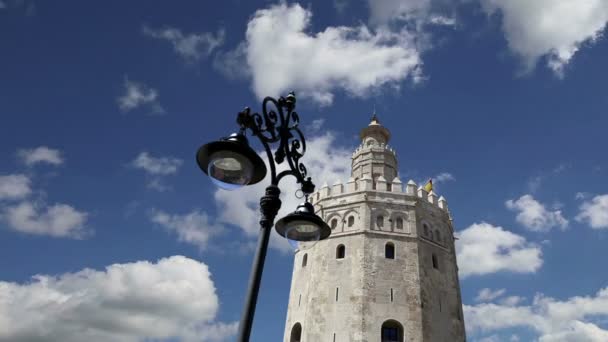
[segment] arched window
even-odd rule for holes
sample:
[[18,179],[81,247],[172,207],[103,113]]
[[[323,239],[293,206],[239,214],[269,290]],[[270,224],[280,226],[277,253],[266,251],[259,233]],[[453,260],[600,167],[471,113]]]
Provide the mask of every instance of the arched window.
[[423,226],[423,234],[424,236],[428,236],[429,234],[429,228],[428,224],[424,223]]
[[302,267],[306,267],[307,265],[307,254],[304,254],[302,261]]
[[403,229],[403,218],[399,217],[396,220],[396,228],[399,229]]
[[432,254],[432,260],[433,268],[438,269],[439,269],[438,264],[438,259],[436,255],[434,254]]
[[391,192],[392,190],[392,183],[387,183],[387,191]]
[[395,259],[395,248],[393,243],[389,242],[385,244],[385,258],[390,259]]
[[384,224],[384,217],[382,215],[378,215],[376,218],[376,226],[379,228],[383,228]]
[[338,221],[335,217],[333,220],[332,218],[331,225],[331,229],[335,229],[337,226]]
[[435,230],[435,237],[437,241],[441,243],[441,235],[439,230]]
[[387,320],[389,321],[384,322],[381,329],[381,342],[403,342],[403,328],[401,324],[396,321],[392,320]]
[[345,246],[343,245],[339,245],[336,249],[336,259],[343,259],[345,256]]
[[352,227],[354,224],[354,216],[349,216],[348,219],[348,227]]
[[293,327],[291,331],[291,333],[290,342],[301,342],[302,328],[300,323],[296,323]]

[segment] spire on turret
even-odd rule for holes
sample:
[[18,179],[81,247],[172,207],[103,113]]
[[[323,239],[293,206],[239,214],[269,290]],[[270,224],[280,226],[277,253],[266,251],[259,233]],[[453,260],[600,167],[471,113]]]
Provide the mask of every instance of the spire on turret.
[[383,145],[387,144],[390,138],[390,133],[388,129],[381,125],[374,107],[374,111],[371,118],[369,125],[361,130],[360,135],[362,142],[365,142],[366,138],[371,138],[375,140],[379,144]]

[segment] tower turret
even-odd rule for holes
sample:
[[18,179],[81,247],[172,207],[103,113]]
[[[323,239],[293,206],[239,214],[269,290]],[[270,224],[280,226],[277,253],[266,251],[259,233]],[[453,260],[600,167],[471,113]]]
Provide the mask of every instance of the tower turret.
[[352,166],[351,175],[355,180],[362,179],[367,175],[372,178],[374,188],[381,176],[389,186],[393,181],[397,175],[398,165],[395,152],[388,144],[391,135],[388,129],[382,126],[375,113],[374,113],[368,126],[362,129],[360,133],[361,143],[352,156]]

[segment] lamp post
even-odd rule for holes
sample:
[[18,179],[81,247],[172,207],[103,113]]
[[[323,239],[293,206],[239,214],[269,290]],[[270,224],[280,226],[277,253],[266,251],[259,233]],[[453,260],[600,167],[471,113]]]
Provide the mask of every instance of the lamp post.
[[[253,136],[258,138],[266,153],[270,170],[270,183],[260,201],[260,233],[251,271],[245,303],[240,323],[237,342],[248,342],[250,334],[271,230],[281,205],[279,183],[285,176],[294,176],[306,198],[304,203],[300,204],[294,212],[279,220],[275,228],[280,235],[303,248],[329,237],[331,229],[314,211],[312,204],[308,200],[309,194],[313,192],[315,187],[307,173],[307,169],[300,161],[306,150],[305,138],[298,127],[299,117],[295,110],[296,98],[294,92],[278,99],[267,97],[262,101],[262,114],[252,113],[249,107],[237,114],[237,123],[240,127],[239,132],[200,147],[196,156],[199,167],[221,188],[232,190],[259,182],[265,177],[267,170],[263,160],[249,145],[246,135],[247,131]],[[276,166],[285,162],[289,165],[287,169],[277,173]],[[273,153],[271,146],[278,145]]]

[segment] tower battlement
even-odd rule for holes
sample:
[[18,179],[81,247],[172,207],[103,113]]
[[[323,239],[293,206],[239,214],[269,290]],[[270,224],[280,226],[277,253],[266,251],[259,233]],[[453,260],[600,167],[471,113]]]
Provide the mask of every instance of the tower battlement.
[[403,184],[399,178],[395,177],[390,183],[385,180],[383,176],[379,176],[375,183],[370,177],[366,177],[356,180],[351,177],[347,183],[343,183],[337,182],[330,186],[326,183],[317,191],[310,195],[311,202],[314,204],[321,204],[325,201],[333,199],[343,198],[355,194],[369,192],[401,194],[395,198],[407,201],[413,200],[427,202],[447,212],[448,210],[447,201],[443,196],[439,196],[432,191],[429,194],[422,186],[418,186],[413,180],[409,180],[404,189]]

